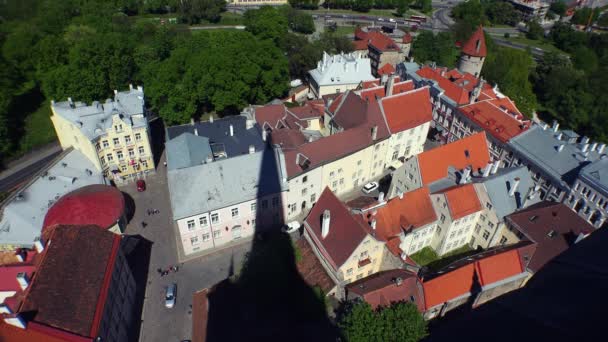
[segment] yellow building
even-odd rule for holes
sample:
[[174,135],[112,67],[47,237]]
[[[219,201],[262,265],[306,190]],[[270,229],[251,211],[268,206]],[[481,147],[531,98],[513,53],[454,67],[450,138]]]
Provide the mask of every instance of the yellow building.
[[94,100],[90,105],[80,102],[75,102],[70,98],[63,102],[52,101],[51,108],[53,114],[51,118],[62,148],[66,149],[71,147],[82,152],[108,179],[112,179],[117,183],[123,183],[136,179],[144,178],[155,170],[148,120],[145,114],[143,87],[131,88],[127,91],[121,92],[115,91],[114,99],[108,99],[103,103]]
[[342,298],[342,288],[352,282],[382,270],[385,263],[390,263],[389,256],[384,243],[371,235],[372,229],[353,216],[348,209],[333,193],[330,189],[326,188],[304,222],[305,231],[304,235],[324,268],[337,286],[335,293],[338,298]]

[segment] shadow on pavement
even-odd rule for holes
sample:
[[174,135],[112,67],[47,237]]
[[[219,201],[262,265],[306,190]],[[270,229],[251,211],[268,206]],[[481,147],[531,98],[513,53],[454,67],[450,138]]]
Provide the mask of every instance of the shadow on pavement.
[[122,192],[125,202],[125,214],[127,221],[127,223],[131,223],[132,220],[134,216],[136,207],[134,199],[128,194],[124,192]]
[[[297,270],[293,246],[290,237],[279,229],[283,222],[282,212],[283,204],[279,202],[275,213],[270,206],[266,209],[259,205],[256,214],[256,229],[252,247],[240,271],[234,271],[239,265],[231,265],[234,276],[218,284],[211,289],[208,298],[209,307],[206,334],[206,341],[335,341],[338,335],[337,331],[328,318],[324,303],[315,294],[312,288],[307,285]],[[260,178],[262,180],[258,186],[258,199],[266,194],[267,187],[280,188],[280,184],[268,184],[273,178],[278,183],[281,176],[280,171],[277,178],[271,175],[277,174],[277,164],[273,148],[267,148],[264,152]]]

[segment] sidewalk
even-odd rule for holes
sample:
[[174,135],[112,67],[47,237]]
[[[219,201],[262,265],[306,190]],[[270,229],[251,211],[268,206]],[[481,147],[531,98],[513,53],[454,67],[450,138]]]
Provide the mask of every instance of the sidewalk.
[[43,159],[47,158],[60,153],[62,149],[58,142],[54,142],[32,151],[16,160],[10,162],[6,164],[6,169],[0,172],[0,181],[38,162]]

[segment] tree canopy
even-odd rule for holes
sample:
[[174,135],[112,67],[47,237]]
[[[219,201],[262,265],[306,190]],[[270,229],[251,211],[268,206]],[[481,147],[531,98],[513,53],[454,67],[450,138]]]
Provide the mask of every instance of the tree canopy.
[[433,61],[442,66],[451,67],[455,66],[459,55],[459,51],[455,46],[453,37],[448,32],[441,32],[435,35],[430,31],[421,31],[414,40],[412,49],[413,55],[418,62],[421,63]]
[[411,303],[402,302],[394,303],[390,306],[386,307],[381,307],[376,310],[372,310],[371,306],[365,302],[358,302],[353,304],[346,304],[345,312],[338,319],[338,324],[346,341],[355,342],[380,341],[392,341],[415,342],[420,340],[427,335],[427,330],[426,323],[415,305]]

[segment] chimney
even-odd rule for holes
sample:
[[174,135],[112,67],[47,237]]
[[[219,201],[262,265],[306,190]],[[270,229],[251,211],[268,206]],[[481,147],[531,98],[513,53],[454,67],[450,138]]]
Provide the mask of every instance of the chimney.
[[467,183],[471,173],[471,169],[467,167],[468,168],[463,169],[461,177],[459,184],[465,184]]
[[388,76],[385,74],[386,75],[382,75],[381,78],[381,85],[386,85],[386,84],[388,80]]
[[264,130],[262,132],[262,137],[263,141],[266,141],[267,139],[267,132],[268,131]]
[[375,218],[373,219],[372,220],[370,224],[371,228],[374,230],[376,229],[377,221]]
[[372,141],[373,140],[374,142],[377,138],[378,125],[377,127],[377,125],[374,125],[371,130]]
[[133,89],[133,85],[131,84],[129,84],[129,90],[132,91]]
[[482,177],[485,178],[489,176],[493,166],[493,163],[489,162],[488,162],[487,166],[484,169]]
[[67,98],[69,106],[72,108],[74,108],[75,107],[71,97],[69,97]]
[[28,287],[29,283],[28,277],[27,276],[25,272],[19,272],[21,273],[17,273],[16,278],[22,290],[24,290]]
[[552,127],[553,131],[553,132],[557,132],[559,127],[559,124],[556,119],[555,121],[554,119]]
[[198,134],[198,130],[195,126],[194,131],[194,135],[196,136],[200,135]]
[[252,120],[248,120],[250,119],[246,120],[246,129],[248,130],[252,128],[253,128],[254,124],[254,121]]
[[520,178],[518,177],[514,179],[514,182],[509,192],[509,196],[512,197],[514,196],[520,181]]
[[590,140],[590,138],[585,136],[585,137],[582,138],[582,143],[584,144],[588,144]]
[[581,151],[583,152],[587,152],[588,148],[589,148],[589,144],[587,143],[586,143],[582,146]]
[[556,137],[557,140],[561,141],[563,134],[561,131]]
[[479,53],[481,42],[481,41],[479,38],[476,42],[476,52]]
[[212,123],[214,122],[214,118],[212,113],[209,118],[209,122]]
[[595,151],[598,144],[599,143],[595,142],[593,143],[592,143],[590,147],[590,151],[593,151],[591,152]]
[[212,154],[209,154],[206,158],[205,162],[208,163],[209,163],[213,162],[213,158]]
[[384,201],[385,194],[383,193],[385,192],[380,192],[378,196],[378,202],[381,203]]
[[17,314],[10,317],[4,317],[4,322],[6,323],[22,329],[26,329],[26,321],[18,314]]
[[498,160],[496,161],[495,161],[493,166],[492,169],[491,174],[495,174],[498,170],[500,163],[500,161]]
[[115,88],[114,90],[114,95],[117,95],[118,93],[118,92]]
[[137,86],[137,88],[138,92],[142,92],[143,94],[143,87],[141,86]]
[[546,123],[545,123],[541,125],[542,129],[545,130],[548,128],[548,124]]
[[34,242],[34,246],[38,254],[42,253],[42,252],[44,249],[44,245],[41,240],[37,240],[35,241]]
[[51,100],[51,105],[55,106],[53,105],[55,105],[55,100]]
[[195,123],[195,122],[194,118],[192,118],[190,119],[190,123],[193,127]]
[[249,145],[249,154],[251,154],[255,153],[255,146],[253,145]]
[[229,127],[230,135],[230,136],[234,136],[234,129],[232,124],[231,123]]
[[402,199],[403,199],[404,192],[403,194],[403,192],[399,192],[399,198]]
[[331,219],[330,215],[330,211],[329,209],[325,209],[322,216],[322,229],[321,233],[323,239],[324,238],[328,235],[330,227],[330,219]]
[[557,151],[558,153],[562,151],[565,145],[566,144],[562,144],[557,146]]
[[397,277],[395,280],[396,287],[397,286],[401,286],[403,282],[403,279],[401,277]]
[[387,82],[385,89],[385,92],[386,96],[390,96],[393,95],[393,89],[395,77],[394,75],[390,75]]
[[601,154],[604,151],[606,144],[602,143],[600,144],[599,144],[597,148],[597,152]]

